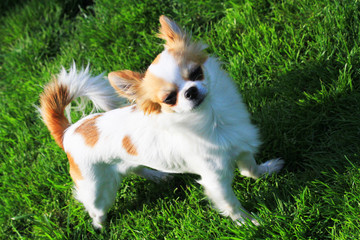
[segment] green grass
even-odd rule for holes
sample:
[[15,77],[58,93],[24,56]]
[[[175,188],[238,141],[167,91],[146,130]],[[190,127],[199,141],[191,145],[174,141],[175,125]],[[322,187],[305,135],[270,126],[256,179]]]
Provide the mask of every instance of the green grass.
[[[334,1],[328,0],[310,1],[306,0],[288,1],[265,0],[219,1],[156,1],[150,0],[142,2],[105,0],[87,1],[34,0],[30,1],[2,1],[0,21],[0,198],[0,239],[313,239],[360,239],[360,233],[360,31],[360,2],[355,0]],[[114,206],[109,213],[108,223],[103,231],[95,231],[88,216],[72,196],[72,184],[68,171],[66,156],[51,138],[33,106],[39,103],[38,96],[46,82],[64,66],[69,67],[73,59],[79,64],[91,63],[94,74],[122,69],[145,70],[162,48],[162,41],[154,36],[159,26],[158,17],[162,14],[168,15],[192,32],[195,39],[204,41],[209,46],[208,51],[222,59],[225,68],[235,80],[252,115],[253,122],[259,126],[264,143],[258,155],[259,162],[279,156],[287,162],[284,170],[278,175],[256,181],[244,178],[237,173],[234,182],[236,194],[246,208],[262,219],[261,227],[238,227],[212,209],[203,192],[192,176],[182,175],[160,186],[137,177],[128,177],[123,183]]]

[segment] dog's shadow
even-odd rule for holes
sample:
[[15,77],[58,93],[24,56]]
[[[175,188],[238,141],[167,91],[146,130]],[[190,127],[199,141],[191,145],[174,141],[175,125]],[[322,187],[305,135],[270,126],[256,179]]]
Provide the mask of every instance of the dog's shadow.
[[133,175],[124,179],[118,192],[115,204],[114,205],[115,211],[109,211],[109,218],[115,217],[119,214],[127,214],[131,211],[141,211],[145,208],[152,209],[161,201],[165,199],[172,199],[175,201],[182,201],[186,199],[193,185],[199,185],[195,181],[199,178],[197,175],[187,174],[171,174],[171,179],[156,182]]
[[[360,150],[358,142],[360,135],[360,129],[356,119],[360,119],[359,91],[360,87],[358,81],[353,81],[351,86],[347,85],[341,72],[343,66],[329,60],[322,62],[311,62],[299,68],[278,76],[270,87],[264,87],[248,89],[243,93],[245,100],[260,98],[264,99],[265,104],[256,108],[253,114],[253,120],[260,129],[263,143],[258,156],[261,162],[269,158],[280,157],[286,161],[286,170],[292,172],[306,171],[310,170],[319,173],[325,169],[334,168],[341,171],[351,164],[343,156],[353,158]],[[358,78],[355,72],[352,79]]]
[[[360,118],[360,85],[359,81],[352,81],[351,87],[345,83],[343,70],[344,66],[339,65],[336,61],[330,61],[320,62],[310,62],[294,70],[276,76],[270,86],[242,90],[245,102],[252,101],[249,105],[256,104],[257,98],[263,98],[262,105],[255,107],[252,114],[254,123],[259,127],[263,142],[258,155],[258,162],[264,162],[269,158],[279,157],[285,160],[285,168],[278,174],[275,185],[271,182],[261,183],[262,199],[258,199],[254,196],[249,195],[250,202],[262,203],[270,208],[277,208],[278,204],[276,198],[291,206],[294,200],[293,196],[300,196],[308,187],[312,188],[315,181],[322,182],[335,189],[339,188],[333,176],[335,172],[341,175],[353,168],[360,168],[359,154],[360,148],[359,142],[360,130],[358,122]],[[355,71],[351,74],[351,79],[358,79],[360,74]]]

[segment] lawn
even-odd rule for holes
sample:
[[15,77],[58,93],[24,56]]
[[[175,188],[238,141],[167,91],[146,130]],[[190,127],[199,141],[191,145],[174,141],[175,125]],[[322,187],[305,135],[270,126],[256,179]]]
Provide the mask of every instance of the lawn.
[[[0,135],[0,239],[360,239],[360,27],[360,2],[356,0],[331,1],[283,0],[200,1],[196,0],[133,1],[123,0],[34,0],[30,1],[4,0],[0,4]],[[91,64],[93,74],[123,69],[144,71],[162,49],[162,41],[155,36],[159,26],[158,17],[163,14],[167,15],[192,32],[194,39],[202,41],[208,45],[207,51],[220,59],[236,83],[252,115],[252,120],[260,129],[263,144],[257,157],[259,163],[278,156],[287,162],[282,172],[266,179],[255,180],[244,178],[237,172],[233,184],[236,194],[245,207],[263,220],[261,226],[235,226],[230,219],[218,215],[207,200],[195,176],[179,175],[164,184],[156,184],[135,176],[126,178],[119,191],[115,205],[111,208],[105,229],[98,231],[94,230],[89,217],[82,207],[72,196],[72,182],[68,172],[66,156],[53,140],[34,107],[39,104],[39,96],[45,83],[60,71],[62,65],[69,68],[73,60],[80,65]],[[74,118],[80,118],[80,114],[74,114]]]

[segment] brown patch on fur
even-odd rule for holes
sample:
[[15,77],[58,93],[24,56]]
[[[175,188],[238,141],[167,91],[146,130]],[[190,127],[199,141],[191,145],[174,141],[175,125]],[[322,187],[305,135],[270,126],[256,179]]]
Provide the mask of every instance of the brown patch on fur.
[[208,57],[206,53],[206,52],[203,51],[203,47],[199,44],[195,43],[191,43],[187,45],[183,44],[184,43],[180,43],[175,47],[168,50],[168,51],[175,59],[178,62],[179,66],[185,66],[189,64],[190,63],[194,63],[198,65],[200,65],[204,64]]
[[161,105],[156,102],[154,102],[148,99],[147,99],[143,101],[139,101],[141,102],[140,105],[143,110],[144,113],[149,115],[152,114],[157,114],[161,113]]
[[78,180],[83,180],[83,177],[78,165],[75,162],[71,154],[69,153],[67,153],[68,161],[69,159],[70,170],[70,174],[72,178],[75,183],[76,184]]
[[80,134],[84,137],[85,141],[85,144],[91,147],[95,146],[99,138],[99,134],[98,129],[96,125],[96,119],[101,116],[103,116],[100,114],[85,120],[75,131],[75,133],[79,133]]
[[44,91],[40,96],[41,113],[43,119],[51,134],[54,138],[57,144],[63,149],[63,138],[64,132],[70,125],[68,120],[64,114],[65,107],[72,101],[67,86],[59,84],[56,79],[54,81],[45,86]]
[[138,155],[136,148],[132,142],[129,136],[127,134],[123,139],[122,141],[122,145],[127,152],[128,154],[136,156],[137,155]]
[[141,107],[146,114],[150,114],[154,113],[156,114],[160,113],[162,108],[161,105],[165,96],[170,92],[177,90],[177,85],[170,83],[159,77],[158,77],[149,71],[147,71],[144,78],[141,86],[139,90],[139,97],[137,100],[137,105]]

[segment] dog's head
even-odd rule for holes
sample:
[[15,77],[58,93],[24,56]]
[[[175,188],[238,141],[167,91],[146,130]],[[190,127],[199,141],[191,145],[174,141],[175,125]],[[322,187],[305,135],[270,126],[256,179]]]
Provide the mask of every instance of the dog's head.
[[147,114],[166,112],[172,112],[183,113],[192,111],[201,105],[208,92],[206,76],[203,65],[207,59],[207,55],[204,50],[205,46],[199,43],[192,42],[189,35],[183,30],[173,21],[165,16],[161,16],[160,21],[161,27],[158,36],[166,41],[164,51],[159,54],[148,68],[146,72],[143,74],[127,70],[111,72],[108,77],[111,84],[121,96],[128,98],[131,101],[135,101],[140,108]]

